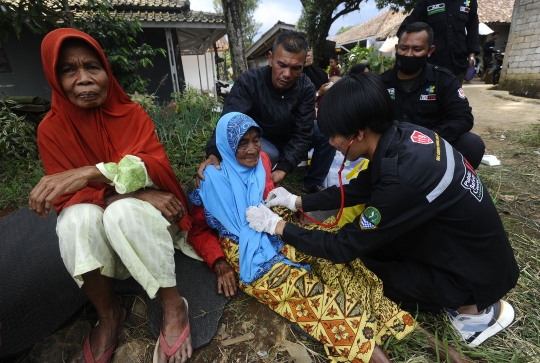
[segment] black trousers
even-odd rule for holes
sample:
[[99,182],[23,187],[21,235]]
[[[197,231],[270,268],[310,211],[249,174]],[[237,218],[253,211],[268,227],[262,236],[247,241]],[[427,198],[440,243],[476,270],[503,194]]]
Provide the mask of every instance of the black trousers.
[[464,133],[459,138],[450,144],[464,156],[474,169],[477,169],[480,164],[485,151],[485,145],[482,139],[478,135],[468,132]]

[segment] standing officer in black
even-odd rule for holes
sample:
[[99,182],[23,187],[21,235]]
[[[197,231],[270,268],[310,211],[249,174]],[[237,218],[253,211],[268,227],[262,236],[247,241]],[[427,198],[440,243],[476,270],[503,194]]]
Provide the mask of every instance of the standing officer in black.
[[475,169],[479,166],[486,147],[480,137],[470,132],[475,122],[466,96],[457,78],[448,69],[426,63],[437,48],[432,44],[433,32],[428,24],[420,22],[409,24],[403,29],[396,47],[396,66],[380,76],[394,102],[395,108],[395,116],[398,121],[416,124],[427,128],[437,133],[461,153]]
[[434,43],[436,50],[429,60],[431,64],[447,68],[455,74],[462,84],[467,69],[474,63],[474,56],[480,53],[479,40],[479,23],[477,10],[478,6],[477,0],[419,0],[410,15],[405,18],[398,31],[398,37],[406,26],[418,21],[428,23],[434,30]]

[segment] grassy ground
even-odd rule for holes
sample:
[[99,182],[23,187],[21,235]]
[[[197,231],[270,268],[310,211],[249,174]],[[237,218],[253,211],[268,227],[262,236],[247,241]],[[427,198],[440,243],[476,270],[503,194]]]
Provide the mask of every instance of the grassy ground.
[[[453,346],[475,361],[484,362],[540,362],[540,154],[540,127],[532,127],[523,131],[504,133],[505,139],[500,141],[501,130],[491,130],[491,134],[485,137],[490,146],[489,152],[496,155],[503,163],[498,167],[481,166],[478,172],[496,204],[515,253],[521,272],[518,284],[505,298],[513,304],[516,311],[516,319],[510,328],[490,339],[479,348],[471,349],[466,346],[453,334],[444,315],[417,314],[419,323],[445,346]],[[262,344],[255,341],[225,349],[216,344],[198,351],[192,361],[196,362],[233,361],[245,361],[284,362],[287,356],[279,342],[284,339],[301,343],[311,350],[315,361],[323,361],[321,345],[309,342],[290,329],[288,323],[244,294],[239,294],[225,309],[222,319],[225,333],[232,337],[251,331],[257,332]],[[28,194],[43,173],[40,163],[36,160],[29,163],[2,161],[0,166],[0,209],[14,210],[25,206]],[[428,352],[427,337],[418,331],[399,342],[390,340],[384,348],[394,362],[444,362],[441,352]],[[193,158],[189,159],[182,156],[179,149],[171,158],[177,171],[182,167],[183,184],[192,183],[196,167],[202,156],[203,139],[209,135],[210,125],[200,134],[192,131],[184,146]],[[301,168],[287,177],[284,186],[294,192],[300,193],[305,168]],[[150,348],[153,343],[146,330],[138,328],[131,333],[132,337],[146,339]],[[188,160],[181,166],[178,157]],[[24,357],[20,357],[16,362],[22,362]]]

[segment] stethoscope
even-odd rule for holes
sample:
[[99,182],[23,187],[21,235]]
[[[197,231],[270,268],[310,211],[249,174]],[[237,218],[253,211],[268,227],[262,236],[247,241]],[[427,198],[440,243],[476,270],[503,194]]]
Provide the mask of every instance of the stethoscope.
[[298,211],[302,214],[309,220],[314,223],[323,227],[330,228],[336,226],[339,222],[340,218],[341,218],[344,207],[344,192],[342,179],[341,174],[345,166],[345,162],[347,161],[347,156],[350,149],[353,143],[358,135],[355,135],[348,145],[342,164],[338,172],[338,176],[340,188],[341,196],[341,203],[339,212],[335,222],[329,224],[318,221],[314,219],[305,213],[302,209],[298,208]]

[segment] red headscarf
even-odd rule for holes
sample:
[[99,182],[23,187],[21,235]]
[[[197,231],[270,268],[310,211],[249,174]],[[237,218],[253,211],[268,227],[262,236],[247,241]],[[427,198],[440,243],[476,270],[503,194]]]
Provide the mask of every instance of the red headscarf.
[[[173,193],[187,206],[186,199],[173,171],[162,144],[158,141],[152,120],[141,106],[131,101],[114,78],[104,53],[95,39],[80,31],[69,28],[53,30],[43,40],[41,49],[44,72],[52,89],[52,108],[40,125],[38,131],[38,147],[45,170],[48,175],[84,166],[95,165],[101,162],[118,162],[128,154],[140,157],[144,163],[152,181],[159,189]],[[105,101],[100,107],[84,109],[73,104],[64,93],[56,71],[61,45],[68,37],[82,40],[94,49],[102,63],[108,76],[108,93]],[[80,203],[91,203],[106,209],[105,197],[113,193],[114,188],[101,182],[90,182],[87,186],[75,192],[66,193],[55,200],[55,208],[58,214],[65,208]],[[181,230],[190,230],[191,218],[187,213],[178,224]]]

